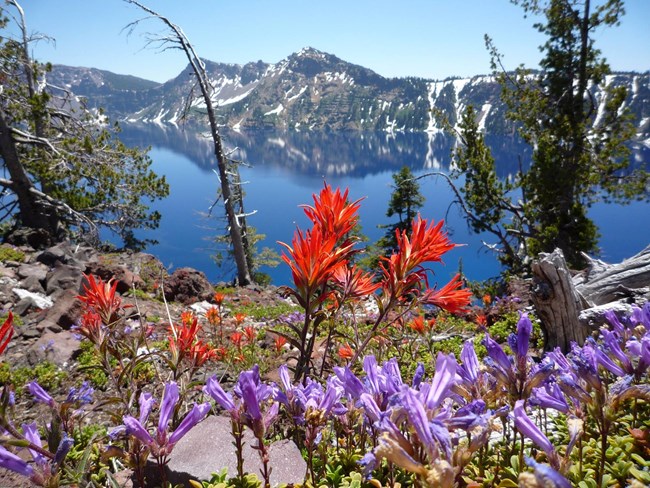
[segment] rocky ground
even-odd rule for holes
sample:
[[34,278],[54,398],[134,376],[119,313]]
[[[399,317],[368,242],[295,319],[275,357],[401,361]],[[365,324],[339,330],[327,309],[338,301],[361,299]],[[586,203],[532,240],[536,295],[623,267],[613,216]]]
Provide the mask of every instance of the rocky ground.
[[[53,396],[62,396],[74,382],[78,366],[75,360],[81,351],[79,338],[73,329],[82,314],[82,303],[77,297],[83,290],[85,283],[84,274],[93,274],[105,280],[116,278],[118,292],[123,296],[123,303],[132,306],[127,309],[133,319],[163,318],[161,327],[166,327],[168,312],[176,322],[184,310],[203,311],[208,308],[215,291],[215,284],[211,284],[202,272],[188,268],[178,269],[169,274],[154,256],[144,253],[101,253],[91,248],[63,242],[39,252],[28,246],[0,246],[6,259],[0,260],[0,318],[12,310],[15,317],[15,333],[1,360],[13,367],[33,367],[47,360],[68,373],[60,392],[52,392]],[[236,293],[228,296],[230,305],[239,303],[252,304],[263,308],[286,302],[280,295],[277,288],[252,286],[237,289]],[[0,469],[0,488],[32,486],[23,478]],[[231,439],[223,439],[223,424],[215,420],[213,425],[206,424],[202,430],[204,434],[211,429],[216,429],[211,438],[216,450],[220,444],[230,445]],[[27,416],[20,421],[40,416],[39,405],[26,398],[15,409],[27,409]],[[295,456],[295,450],[284,448],[277,453],[281,460],[286,456]],[[186,471],[180,453],[175,462],[180,473]],[[196,463],[194,449],[190,445],[187,459]],[[177,450],[182,453],[180,443]],[[127,478],[125,487],[131,482]]]

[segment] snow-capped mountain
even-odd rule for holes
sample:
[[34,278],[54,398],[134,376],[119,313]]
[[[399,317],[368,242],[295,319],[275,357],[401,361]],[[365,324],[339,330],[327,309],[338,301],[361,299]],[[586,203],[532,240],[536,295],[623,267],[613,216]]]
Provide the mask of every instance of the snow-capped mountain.
[[[480,115],[479,123],[488,133],[499,134],[513,133],[514,129],[505,118],[505,108],[499,99],[500,88],[491,75],[435,81],[418,78],[385,78],[366,68],[346,62],[333,55],[306,47],[273,65],[261,61],[239,65],[205,62],[214,89],[213,98],[217,105],[220,122],[233,129],[273,127],[282,129],[321,130],[438,131],[439,125],[434,118],[432,108],[443,112],[451,123],[456,124],[466,106],[471,103]],[[109,117],[123,121],[177,125],[185,115],[190,122],[200,121],[204,103],[194,83],[189,66],[175,78],[162,84],[94,69],[53,66],[48,82],[71,90],[75,95],[86,97],[90,106],[103,107]],[[650,140],[650,73],[616,73],[607,77],[605,84],[625,85],[628,93],[626,105],[634,116],[638,140]],[[598,106],[597,121],[606,102],[602,87],[595,87],[592,92]]]

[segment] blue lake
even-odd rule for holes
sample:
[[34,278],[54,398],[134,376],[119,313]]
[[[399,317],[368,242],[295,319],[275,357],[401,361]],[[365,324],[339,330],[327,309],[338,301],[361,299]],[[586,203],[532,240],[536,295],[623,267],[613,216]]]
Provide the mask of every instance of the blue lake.
[[[252,133],[223,133],[225,145],[236,152],[230,156],[250,164],[240,168],[242,180],[248,182],[244,187],[246,212],[257,212],[248,218],[248,224],[267,236],[260,246],[283,250],[277,241],[291,242],[296,227],[307,228],[309,224],[299,205],[312,203],[312,194],[320,191],[325,181],[334,187],[349,188],[351,200],[364,198],[360,212],[362,231],[373,242],[385,232],[377,226],[391,222],[385,215],[393,183],[392,175],[406,164],[417,175],[448,171],[454,140],[448,136],[417,133],[330,133],[257,131]],[[219,201],[209,217],[205,216],[216,198],[219,182],[215,173],[211,142],[199,134],[170,127],[164,128],[153,126],[135,127],[125,126],[121,138],[129,145],[150,146],[154,171],[166,175],[171,190],[168,198],[153,205],[162,215],[160,229],[140,236],[156,239],[159,243],[146,248],[167,266],[176,268],[189,266],[204,271],[211,281],[229,281],[236,275],[231,263],[218,268],[211,257],[217,248],[211,238],[224,232],[223,207]],[[492,243],[491,236],[470,233],[458,208],[452,205],[453,192],[441,177],[428,176],[420,180],[420,188],[427,201],[420,212],[425,219],[444,220],[453,242],[464,245],[445,254],[445,265],[432,268],[442,283],[461,268],[471,281],[498,276],[500,268],[495,256],[482,243]],[[591,208],[590,215],[601,229],[601,259],[610,262],[619,261],[638,252],[650,243],[650,228],[647,224],[650,207],[648,202],[636,202],[630,205],[598,204]],[[493,149],[500,178],[515,173],[521,160],[526,161],[530,156],[529,147],[513,138],[488,137],[487,141]],[[290,271],[282,262],[277,268],[261,270],[270,274],[275,285],[290,283]],[[650,150],[641,147],[636,154],[637,163],[647,165],[650,160]]]

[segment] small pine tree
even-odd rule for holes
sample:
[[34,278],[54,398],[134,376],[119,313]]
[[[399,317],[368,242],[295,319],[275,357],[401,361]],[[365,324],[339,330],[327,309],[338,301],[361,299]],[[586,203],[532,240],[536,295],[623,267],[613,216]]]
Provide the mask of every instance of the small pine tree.
[[396,231],[404,231],[408,233],[411,229],[411,223],[417,215],[419,209],[424,205],[425,197],[421,194],[419,184],[409,167],[405,166],[398,172],[393,175],[394,184],[386,214],[389,217],[398,216],[398,221],[381,227],[387,229],[385,235],[374,244],[366,248],[365,255],[360,261],[360,265],[366,269],[376,269],[381,256],[388,256],[397,248]]
[[[513,181],[502,183],[497,179],[493,160],[477,127],[474,110],[468,108],[459,127],[463,147],[456,153],[456,163],[465,178],[462,204],[474,230],[485,230],[497,235],[503,263],[512,271],[524,270],[531,257],[560,248],[569,264],[579,268],[584,264],[583,253],[597,252],[598,228],[588,216],[588,207],[600,200],[614,200],[621,203],[648,198],[648,172],[641,170],[629,172],[630,157],[626,142],[634,135],[629,115],[623,104],[626,98],[625,87],[604,86],[604,103],[597,107],[592,94],[593,86],[602,85],[610,69],[594,45],[594,33],[598,28],[617,25],[624,12],[622,0],[609,0],[595,7],[581,0],[511,0],[523,7],[525,12],[544,15],[546,19],[534,25],[548,40],[540,49],[544,56],[540,63],[542,71],[536,74],[521,68],[513,74],[505,72],[498,76],[502,87],[502,98],[509,110],[508,117],[519,127],[520,135],[534,148],[530,170],[520,172]],[[500,56],[486,36],[495,69],[501,64]]]

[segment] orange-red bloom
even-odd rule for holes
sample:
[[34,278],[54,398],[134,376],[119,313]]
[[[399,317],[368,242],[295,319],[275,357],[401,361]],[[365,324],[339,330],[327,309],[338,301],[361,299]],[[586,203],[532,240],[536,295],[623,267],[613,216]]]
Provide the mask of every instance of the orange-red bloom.
[[451,313],[457,313],[465,311],[470,302],[472,294],[468,289],[462,289],[462,282],[458,273],[451,281],[439,290],[428,290],[423,298],[423,302],[429,304],[437,306]]
[[187,326],[189,326],[197,319],[192,311],[183,311],[180,316],[180,319],[181,323]]
[[117,282],[111,278],[107,283],[98,277],[96,282],[94,275],[84,275],[88,284],[83,285],[84,290],[83,294],[76,297],[84,302],[87,308],[99,314],[105,324],[109,325],[117,319],[117,312],[120,308],[121,304],[121,298],[116,293]]
[[244,328],[244,334],[246,338],[246,342],[249,344],[253,344],[256,341],[257,337],[257,332],[253,326],[248,326]]
[[234,315],[235,321],[238,326],[242,324],[244,321],[246,317],[246,314],[242,313],[238,313]]
[[[311,230],[303,234],[300,230],[296,231],[291,246],[281,242],[278,242],[288,250],[288,255],[283,253],[282,258],[291,268],[295,289],[291,290],[302,307],[307,309],[312,300],[313,295],[325,285],[338,267],[344,266],[353,246],[352,242],[338,245],[338,238],[334,235],[326,236],[320,227],[316,226]],[[322,302],[326,295],[318,295],[316,302]]]
[[218,358],[218,354],[215,349],[199,340],[194,343],[191,347],[189,351],[189,355],[190,359],[196,367],[202,366],[206,361],[211,360],[215,360]]
[[411,235],[410,239],[407,232],[396,230],[396,235],[398,250],[388,258],[383,258],[381,265],[383,273],[382,285],[387,295],[400,299],[411,293],[419,294],[426,283],[426,270],[421,266],[427,262],[441,262],[441,256],[455,247],[442,228],[444,220],[437,223],[431,222],[428,226],[427,221],[418,216],[412,223]]
[[347,266],[342,266],[338,267],[334,270],[332,278],[334,283],[340,290],[340,295],[343,300],[361,298],[370,295],[376,291],[381,285],[375,282],[375,275],[371,273],[365,273],[355,265],[351,267]]
[[482,298],[483,303],[485,306],[489,306],[492,302],[492,298],[489,294],[485,294]]
[[103,324],[100,315],[91,310],[86,310],[81,318],[78,332],[95,344],[98,345],[102,343],[104,339],[104,332],[102,328]]
[[348,360],[354,357],[354,352],[352,348],[349,344],[346,343],[339,348],[338,353],[339,357],[342,359]]
[[423,316],[417,316],[408,324],[409,328],[410,328],[414,331],[419,334],[423,335],[428,327]]
[[487,316],[484,314],[477,314],[476,318],[476,322],[478,326],[485,327],[487,324]]
[[[171,326],[169,336],[169,346],[172,353],[173,357],[181,359],[185,357],[189,359],[195,366],[202,366],[206,361],[216,359],[217,355],[216,351],[212,347],[198,339],[198,335],[200,328],[197,317],[192,315],[192,322],[189,324],[184,324],[180,326]],[[185,320],[190,320],[186,314]]]
[[0,354],[2,354],[7,347],[13,335],[14,331],[13,320],[13,315],[10,311],[3,324],[0,328]]
[[275,339],[274,343],[276,351],[277,352],[279,353],[287,342],[287,340],[285,337],[277,335]]
[[313,195],[314,205],[302,205],[303,209],[308,218],[312,221],[315,227],[319,227],[326,237],[335,236],[336,240],[342,239],[354,228],[358,220],[357,214],[362,198],[350,203],[348,201],[348,188],[342,195],[339,187],[334,192],[329,185],[325,184],[318,196]]
[[237,349],[241,349],[242,345],[243,335],[241,332],[237,331],[231,335],[231,341],[233,344]]
[[220,292],[216,292],[213,296],[213,298],[216,304],[220,306],[222,305],[225,298],[225,294]]
[[220,322],[221,316],[219,309],[216,307],[212,307],[206,311],[206,317],[210,325],[216,325]]
[[187,353],[197,339],[197,335],[199,330],[198,318],[194,317],[192,323],[188,325],[184,324],[180,326],[171,326],[169,336],[169,344],[170,350],[174,356]]

